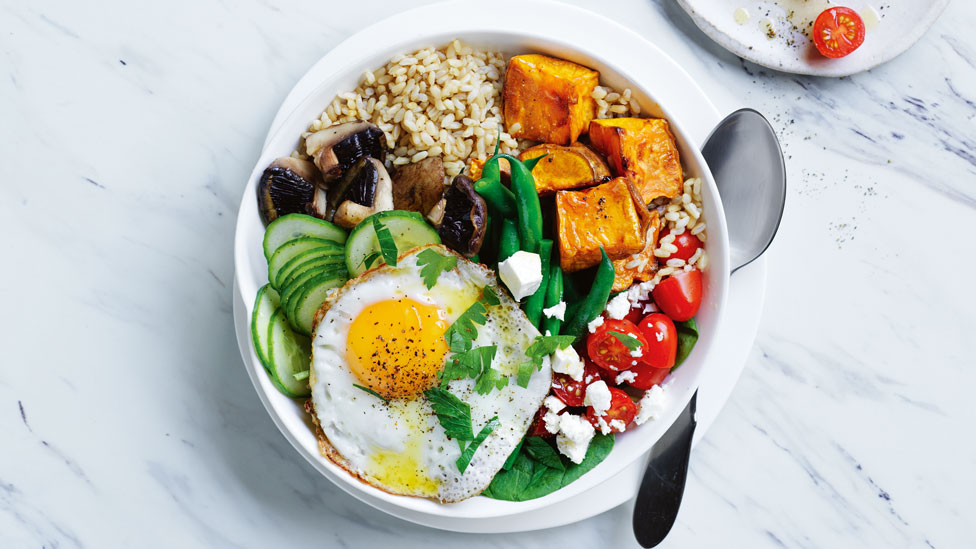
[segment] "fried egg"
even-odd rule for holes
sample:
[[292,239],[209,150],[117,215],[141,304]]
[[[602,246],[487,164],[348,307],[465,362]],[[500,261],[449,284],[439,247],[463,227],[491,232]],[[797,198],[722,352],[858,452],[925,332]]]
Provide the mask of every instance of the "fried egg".
[[[320,448],[325,456],[365,482],[390,493],[425,497],[444,502],[456,502],[476,495],[486,488],[524,435],[551,386],[551,371],[547,357],[524,389],[515,382],[518,365],[526,360],[526,350],[539,333],[514,301],[499,286],[492,270],[458,256],[456,268],[441,273],[432,289],[426,287],[416,256],[427,247],[413,250],[400,258],[396,267],[384,266],[364,273],[330,296],[319,312],[313,335],[310,377],[312,412],[320,435]],[[485,286],[493,288],[501,303],[488,308],[486,323],[479,328],[474,347],[497,345],[497,351],[491,366],[510,379],[507,385],[483,395],[474,391],[475,379],[451,380],[446,389],[470,406],[473,433],[477,434],[494,416],[501,422],[481,444],[462,475],[456,463],[462,451],[458,441],[448,438],[424,393],[440,382],[438,376],[452,356],[443,334],[480,297]],[[432,247],[444,255],[455,253],[441,246]]]

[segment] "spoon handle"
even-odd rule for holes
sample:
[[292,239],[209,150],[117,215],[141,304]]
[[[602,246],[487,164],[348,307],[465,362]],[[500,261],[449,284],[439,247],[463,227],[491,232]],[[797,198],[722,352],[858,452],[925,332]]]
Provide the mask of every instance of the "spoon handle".
[[697,400],[697,390],[687,406],[675,422],[654,446],[636,499],[633,517],[633,526],[636,538],[642,547],[648,548],[657,546],[669,533],[675,521],[683,494],[686,480],[690,453],[696,424],[695,416]]

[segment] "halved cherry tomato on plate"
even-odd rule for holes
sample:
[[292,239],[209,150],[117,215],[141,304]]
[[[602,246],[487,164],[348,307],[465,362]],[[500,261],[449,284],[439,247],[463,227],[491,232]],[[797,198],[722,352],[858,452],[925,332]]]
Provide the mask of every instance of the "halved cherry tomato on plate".
[[658,368],[672,368],[675,363],[677,348],[677,331],[673,322],[667,315],[660,313],[653,313],[646,316],[638,325],[646,340],[648,345],[642,349],[642,355],[639,360],[647,365]]
[[569,375],[561,373],[554,373],[552,381],[552,390],[553,394],[567,405],[576,407],[583,406],[585,395],[586,386],[595,381],[602,379],[599,368],[594,364],[588,361],[583,361],[586,365],[584,370],[583,379],[580,381],[573,380]]
[[[694,255],[696,251],[704,246],[702,242],[696,235],[692,235],[689,231],[685,231],[680,234],[676,235],[672,243],[679,249],[665,258],[661,258],[661,262],[663,263],[670,259],[680,259],[687,261]],[[669,234],[669,231],[665,231],[661,238]]]
[[627,320],[608,319],[587,337],[587,350],[589,358],[600,367],[613,371],[627,370],[635,365],[636,358],[631,355],[632,351],[628,344],[633,347],[642,349],[647,346],[647,342],[641,332],[635,324]]
[[[596,415],[594,408],[587,407],[586,417],[595,428],[599,431],[600,427],[598,419],[602,418],[605,423],[610,427],[611,432],[619,433],[624,431],[629,424],[633,421],[639,409],[639,404],[633,401],[627,393],[619,389],[610,387],[611,398],[610,408],[601,416]],[[622,422],[624,426],[623,428],[611,425],[612,420],[618,420]]]
[[864,41],[866,33],[864,23],[856,11],[846,7],[832,7],[822,12],[814,22],[813,33],[813,41],[818,51],[827,58],[838,58],[846,56],[858,48]]
[[702,301],[702,278],[701,273],[697,268],[690,271],[681,270],[669,276],[660,282],[652,291],[652,295],[659,309],[674,321],[688,321],[697,313]]
[[645,363],[641,363],[630,371],[636,376],[635,380],[625,382],[629,385],[637,389],[646,391],[655,385],[661,384],[670,372],[670,368],[655,368]]

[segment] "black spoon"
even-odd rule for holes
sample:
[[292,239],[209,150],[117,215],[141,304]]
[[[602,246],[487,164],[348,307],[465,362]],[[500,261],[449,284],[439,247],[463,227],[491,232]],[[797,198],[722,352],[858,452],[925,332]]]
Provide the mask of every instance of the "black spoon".
[[[754,109],[741,109],[726,117],[707,138],[702,153],[716,181],[726,215],[730,239],[731,273],[757,258],[766,250],[776,234],[785,205],[786,187],[785,165],[777,137],[767,120]],[[695,414],[697,399],[697,390],[687,406],[668,430],[654,446],[635,503],[633,526],[636,538],[643,548],[655,547],[668,535],[677,516],[685,486],[693,437],[696,425]]]

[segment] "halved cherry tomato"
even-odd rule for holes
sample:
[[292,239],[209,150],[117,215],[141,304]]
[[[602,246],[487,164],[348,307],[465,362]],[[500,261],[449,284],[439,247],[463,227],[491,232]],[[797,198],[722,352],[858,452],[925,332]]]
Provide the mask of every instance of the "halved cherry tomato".
[[701,273],[697,268],[690,271],[681,270],[662,280],[652,291],[652,295],[659,309],[675,321],[688,321],[697,313],[702,301],[702,278]]
[[602,379],[600,372],[596,365],[588,361],[584,361],[586,365],[584,370],[583,379],[580,381],[573,380],[569,375],[561,373],[554,373],[552,381],[552,390],[554,395],[569,406],[583,406],[586,386],[595,381]]
[[674,366],[677,348],[677,331],[673,322],[667,315],[660,313],[652,313],[644,318],[638,325],[648,343],[642,350],[642,355],[639,360],[652,367],[669,369]]
[[645,363],[641,363],[630,371],[636,375],[636,380],[625,382],[634,388],[646,391],[652,387],[661,383],[666,378],[670,371],[670,368],[657,368],[650,366]]
[[613,371],[619,371],[628,369],[633,366],[636,360],[631,354],[631,350],[621,339],[633,338],[634,343],[642,348],[647,347],[647,342],[641,332],[635,324],[627,320],[608,319],[587,337],[587,349],[589,358],[600,367]]
[[855,10],[845,7],[832,7],[822,12],[815,21],[813,29],[813,40],[816,47],[821,54],[829,58],[839,58],[850,54],[862,44],[865,38],[865,27],[863,21]]
[[537,413],[532,423],[528,432],[529,436],[536,436],[544,438],[550,438],[555,436],[555,434],[551,433],[546,429],[544,418],[549,409],[542,405]]
[[[622,433],[633,420],[639,409],[639,403],[634,402],[627,393],[619,389],[611,387],[610,389],[611,397],[611,401],[610,408],[601,416],[596,415],[594,408],[587,407],[586,417],[596,429],[600,429],[599,421],[600,417],[610,428],[610,432]],[[611,425],[612,420],[618,420],[625,424],[623,428]]]
[[[676,246],[678,250],[666,257],[659,260],[663,263],[670,259],[681,259],[687,261],[693,256],[698,249],[704,246],[702,242],[697,236],[693,235],[688,231],[685,231],[680,234],[676,235],[672,244]],[[661,238],[670,233],[666,230],[661,236]]]

